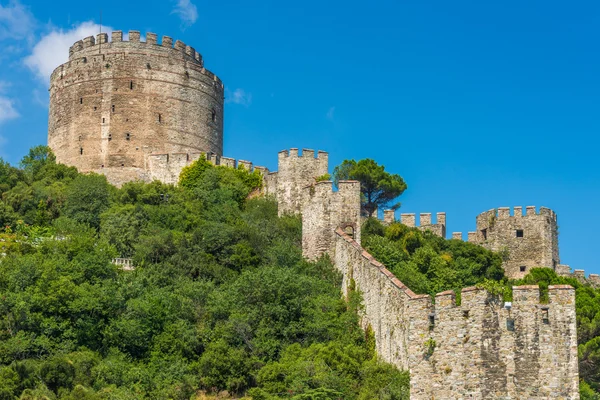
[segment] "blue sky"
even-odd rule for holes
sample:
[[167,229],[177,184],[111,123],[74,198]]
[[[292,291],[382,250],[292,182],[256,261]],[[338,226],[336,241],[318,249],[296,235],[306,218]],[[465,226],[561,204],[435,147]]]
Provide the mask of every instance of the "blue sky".
[[314,1],[221,1],[179,0],[155,2],[105,0],[99,3],[74,1],[0,0],[0,156],[15,164],[32,145],[47,143],[47,77],[53,68],[66,60],[69,46],[77,39],[97,31],[101,6],[104,25],[118,29],[148,31],[182,40],[202,53],[207,67],[221,77],[226,86],[225,154],[276,169],[277,150],[294,147],[328,150],[332,167],[345,159],[371,157],[404,177],[410,187],[401,198],[403,212],[447,212],[448,232],[475,230],[475,215],[492,207],[524,205],[549,206],[559,214],[561,262],[590,273],[600,273],[597,249],[600,226],[600,167],[597,160],[600,128],[600,59],[599,52],[600,2],[518,1]]

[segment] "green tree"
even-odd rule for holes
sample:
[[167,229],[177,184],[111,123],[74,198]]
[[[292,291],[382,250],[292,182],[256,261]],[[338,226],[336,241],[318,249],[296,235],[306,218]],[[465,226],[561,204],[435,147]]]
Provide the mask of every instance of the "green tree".
[[400,203],[393,203],[395,199],[401,195],[406,190],[407,186],[403,179],[400,175],[386,172],[384,166],[377,164],[373,159],[365,159],[357,161],[351,160],[344,160],[342,164],[334,168],[334,181],[336,185],[342,180],[355,180],[359,181],[361,185],[362,203],[363,212],[370,217],[375,213],[377,209],[386,207],[396,209],[400,206]]
[[95,174],[80,175],[72,182],[68,188],[65,209],[65,215],[81,223],[85,223],[96,229],[100,228],[100,216],[109,206],[110,190],[109,185],[104,176]]

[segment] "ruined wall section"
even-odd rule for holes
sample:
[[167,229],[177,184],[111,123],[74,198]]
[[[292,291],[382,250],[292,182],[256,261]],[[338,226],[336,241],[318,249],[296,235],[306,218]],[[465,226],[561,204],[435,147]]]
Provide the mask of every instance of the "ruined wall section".
[[507,206],[485,212],[477,216],[477,231],[468,233],[468,241],[474,243],[503,254],[505,258],[503,265],[506,275],[512,279],[519,279],[525,276],[532,267],[545,267],[555,269],[560,262],[558,247],[557,218],[555,212],[542,206],[537,214],[535,207],[529,205],[526,209],[526,215],[522,215],[522,207],[515,207],[513,216]]
[[434,306],[429,298],[411,299],[408,314],[411,324],[409,328],[409,345],[411,381],[411,399],[435,399],[466,398],[493,399],[501,398],[528,399],[579,399],[575,302],[575,290],[570,286],[549,286],[549,304],[540,304],[540,295],[538,286],[522,286],[513,288],[513,300],[510,307],[505,307],[502,301],[483,290],[472,288],[463,289],[461,305],[456,305],[454,293],[450,291],[438,294]]
[[[306,199],[301,210],[302,218],[302,248],[303,256],[310,260],[315,260],[324,254],[328,254],[333,260],[336,247],[335,234],[336,228],[341,228],[349,234],[356,242],[360,243],[360,183],[356,181],[338,181],[338,191],[333,191],[333,181],[320,181],[304,188]],[[278,202],[281,207],[281,200],[278,196]]]
[[56,68],[51,77],[50,86],[49,129],[48,143],[56,155],[58,162],[77,167],[80,171],[103,173],[114,183],[147,178],[148,158],[151,154],[165,154],[210,152],[221,155],[223,148],[223,84],[214,74],[204,68],[200,54],[184,43],[165,36],[159,45],[155,34],[147,33],[145,42],[141,42],[139,31],[129,31],[129,41],[123,41],[123,33],[115,30],[109,43],[106,32],[77,42],[71,47],[68,62]]
[[310,149],[303,149],[301,156],[296,148],[292,148],[288,151],[284,150],[278,153],[278,172],[268,179],[267,184],[267,194],[274,194],[278,201],[279,207],[278,211],[280,215],[291,213],[292,214],[298,214],[302,211],[303,204],[307,201],[305,188],[310,185],[315,183],[318,178],[328,173],[328,153],[322,151],[318,151],[315,158],[315,151]]

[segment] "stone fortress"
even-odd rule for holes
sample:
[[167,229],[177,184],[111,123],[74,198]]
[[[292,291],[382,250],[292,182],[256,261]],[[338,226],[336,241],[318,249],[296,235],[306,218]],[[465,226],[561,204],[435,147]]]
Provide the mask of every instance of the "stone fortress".
[[[273,172],[246,161],[223,157],[223,83],[204,67],[201,56],[191,47],[165,36],[159,45],[155,34],[147,33],[144,42],[137,31],[129,31],[129,41],[124,41],[122,31],[112,32],[110,43],[106,33],[78,41],[70,49],[69,61],[56,69],[51,76],[49,123],[49,143],[59,162],[77,167],[80,171],[102,173],[116,186],[134,180],[157,180],[176,185],[182,168],[203,156],[216,165],[260,171],[264,180],[263,193],[277,199],[279,214],[295,213],[302,216],[302,252],[309,261],[327,254],[343,276],[343,294],[355,288],[363,295],[362,326],[374,332],[377,353],[382,359],[410,372],[411,399],[579,399],[575,291],[570,285],[550,285],[547,303],[541,304],[538,286],[514,286],[512,303],[506,303],[483,289],[464,288],[458,304],[452,291],[440,293],[434,297],[415,294],[361,246],[360,184],[355,181],[340,182],[336,191],[331,181],[317,181],[329,171],[327,152],[295,149],[281,151],[278,156],[278,170]],[[476,231],[467,233],[469,242],[500,252],[507,276],[520,279],[533,267],[551,268],[561,275],[572,276],[592,285],[600,285],[600,279],[560,264],[556,213],[546,208],[526,207],[525,216],[521,207],[515,207],[513,213],[507,208],[492,209],[477,216]],[[437,213],[435,224],[430,213],[420,214],[418,227],[416,214],[402,214],[397,222],[394,210],[384,210],[383,223],[399,222],[446,238],[446,213]],[[462,240],[462,233],[452,233],[452,239]],[[121,264],[131,267],[126,259],[119,259]]]
[[213,73],[204,68],[201,54],[179,40],[174,43],[170,37],[164,36],[159,45],[155,34],[147,33],[143,42],[138,31],[129,31],[129,41],[124,41],[122,31],[112,32],[110,43],[106,33],[78,41],[69,50],[69,61],[55,69],[51,76],[48,142],[59,162],[75,166],[80,170],[105,174],[112,183],[119,184],[133,179],[151,180],[154,165],[162,166],[160,154],[173,154],[175,158],[188,154],[212,153],[221,156],[223,147],[223,84]]

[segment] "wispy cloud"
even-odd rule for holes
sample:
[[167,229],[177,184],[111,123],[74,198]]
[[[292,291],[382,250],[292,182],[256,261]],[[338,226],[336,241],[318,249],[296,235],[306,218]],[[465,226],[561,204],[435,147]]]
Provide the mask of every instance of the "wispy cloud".
[[183,30],[191,26],[197,21],[198,17],[198,13],[196,5],[189,0],[176,0],[176,5],[170,14],[175,14],[180,18],[181,22],[181,27]]
[[334,115],[336,107],[335,106],[331,106],[333,107],[330,107],[326,114],[326,118],[330,120],[332,120],[334,119]]
[[19,117],[19,113],[17,111],[15,107],[14,102],[10,97],[5,96],[6,90],[10,85],[8,82],[0,81],[0,124],[6,121]]
[[252,102],[252,97],[251,93],[247,93],[244,89],[238,88],[233,91],[226,89],[226,102],[229,103],[239,104],[248,107]]
[[4,6],[0,3],[0,40],[12,39],[15,40],[27,40],[30,44],[33,40],[35,27],[37,23],[33,15],[26,6],[22,5],[18,0],[11,0],[8,4]]
[[[41,36],[40,40],[34,45],[30,55],[24,59],[25,65],[32,70],[33,73],[47,85],[51,74],[55,68],[68,60],[69,48],[77,41],[88,36],[94,36],[99,32],[100,26],[92,21],[87,21],[75,26],[68,30],[64,30],[59,28],[53,28],[48,32]],[[113,28],[103,26],[103,31],[111,31]]]

